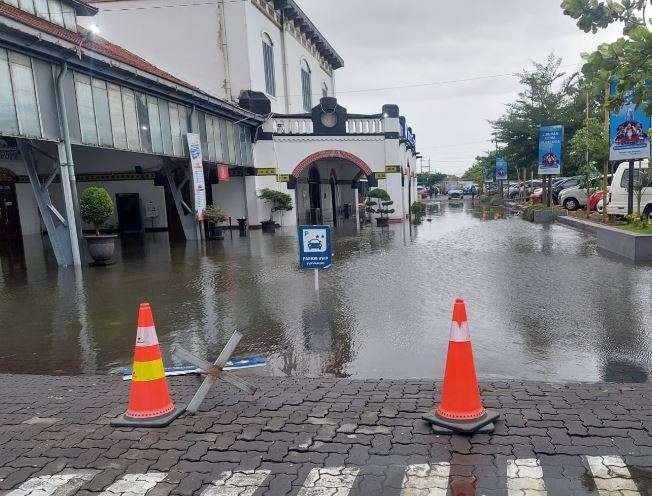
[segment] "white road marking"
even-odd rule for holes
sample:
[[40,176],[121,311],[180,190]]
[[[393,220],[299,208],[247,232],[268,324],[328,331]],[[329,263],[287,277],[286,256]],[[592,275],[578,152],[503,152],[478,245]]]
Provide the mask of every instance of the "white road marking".
[[543,477],[543,471],[538,459],[518,459],[507,461],[507,482],[508,496],[546,496],[547,494]]
[[162,481],[168,475],[165,473],[152,472],[145,474],[127,474],[107,488],[100,496],[114,496],[118,495],[125,496],[143,496],[158,483]]
[[302,487],[297,494],[297,496],[348,496],[360,468],[350,467],[335,467],[333,468],[315,468],[310,471]]
[[46,475],[32,478],[23,483],[16,489],[9,492],[4,496],[66,496],[74,494],[85,482],[90,480],[99,471],[95,470],[79,470],[81,471],[68,472],[52,475]]
[[600,495],[601,496],[641,496],[623,459],[618,456],[586,456],[589,467],[593,475],[593,479]]
[[426,464],[419,464],[409,465],[406,469],[402,484],[400,496],[446,496],[448,490],[448,486],[450,469],[450,464],[446,462],[442,462],[430,465]]
[[252,496],[256,491],[264,482],[271,472],[268,470],[245,470],[243,471],[227,471],[220,474],[219,478],[212,482],[210,486],[202,492],[202,496]]

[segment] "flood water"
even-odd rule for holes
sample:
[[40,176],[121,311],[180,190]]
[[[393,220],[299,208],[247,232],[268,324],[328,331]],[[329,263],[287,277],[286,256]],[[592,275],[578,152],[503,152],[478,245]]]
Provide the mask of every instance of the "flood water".
[[82,278],[72,270],[57,270],[51,255],[44,254],[39,240],[26,240],[24,257],[4,254],[0,261],[0,372],[81,374],[117,372],[131,361],[139,302],[150,301],[167,366],[174,362],[166,353],[174,343],[213,359],[235,329],[245,334],[236,354],[263,354],[269,358],[270,373],[306,376],[324,375],[360,378],[441,378],[449,333],[452,302],[458,295],[466,299],[478,373],[481,377],[568,381],[575,380],[646,381],[652,371],[652,266],[635,266],[597,252],[594,238],[562,226],[536,226],[515,218],[494,220],[495,212],[481,213],[470,205],[450,206],[444,203],[433,209],[432,220],[412,229],[398,223],[383,231],[366,227],[358,233],[354,226],[334,231],[334,265],[320,274],[321,293],[314,292],[313,274],[297,269],[296,234],[292,228],[270,235],[255,231],[248,237],[229,236],[202,246],[192,243],[170,243],[166,234],[147,234],[142,238],[121,240],[116,266],[84,269]]

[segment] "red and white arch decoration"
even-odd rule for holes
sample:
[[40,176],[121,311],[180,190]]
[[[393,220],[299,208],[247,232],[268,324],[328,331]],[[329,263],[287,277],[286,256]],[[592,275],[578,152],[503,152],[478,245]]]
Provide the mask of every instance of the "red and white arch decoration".
[[296,178],[297,178],[313,163],[319,160],[334,158],[344,159],[356,165],[367,177],[373,173],[370,167],[362,159],[351,153],[341,150],[325,150],[323,151],[317,152],[310,155],[303,159],[295,168],[291,174]]

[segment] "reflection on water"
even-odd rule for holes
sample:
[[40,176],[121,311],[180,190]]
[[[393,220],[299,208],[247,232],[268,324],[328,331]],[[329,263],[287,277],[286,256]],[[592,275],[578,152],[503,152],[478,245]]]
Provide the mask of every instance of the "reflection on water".
[[274,236],[255,231],[248,237],[229,236],[207,244],[171,243],[164,233],[120,240],[117,265],[83,270],[57,270],[50,254],[43,251],[40,240],[27,239],[23,252],[0,251],[0,371],[36,373],[105,373],[129,364],[133,348],[138,304],[147,299],[153,306],[159,338],[165,352],[175,343],[214,359],[234,329],[245,334],[237,354],[262,353],[268,356],[275,372],[291,375],[328,375],[373,378],[440,377],[446,352],[452,300],[458,295],[466,298],[479,373],[485,377],[560,380],[646,381],[650,377],[652,357],[651,314],[652,266],[637,267],[597,254],[594,239],[559,225],[538,226],[521,221],[502,209],[442,202],[428,206],[426,220],[419,226],[396,224],[382,231],[368,227],[357,233],[354,227],[334,232],[334,266],[321,274],[319,296],[314,291],[312,274],[298,269],[295,230],[279,230]]

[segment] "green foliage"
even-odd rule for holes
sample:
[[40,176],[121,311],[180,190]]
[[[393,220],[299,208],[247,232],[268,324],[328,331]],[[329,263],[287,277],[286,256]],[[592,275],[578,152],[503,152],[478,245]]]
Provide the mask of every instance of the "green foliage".
[[218,206],[210,205],[205,208],[204,214],[204,218],[209,221],[216,223],[220,223],[224,222],[229,218],[225,210]]
[[423,186],[428,187],[432,187],[446,179],[447,175],[443,173],[436,172],[432,173],[429,172],[417,173],[417,184]]
[[423,202],[414,201],[410,207],[410,210],[413,216],[413,222],[416,224],[420,224],[426,212],[426,206]]
[[649,217],[646,217],[636,213],[625,216],[625,218],[630,226],[637,229],[645,229],[652,226],[652,224]]
[[278,211],[292,211],[293,205],[291,196],[285,193],[267,188],[265,188],[259,193],[259,198],[263,200],[267,203],[271,204],[270,211],[270,221],[273,221],[274,213]]
[[652,114],[652,89],[647,83],[652,73],[652,34],[647,24],[645,9],[650,0],[609,0],[605,2],[596,0],[563,0],[561,5],[565,14],[577,20],[577,26],[584,31],[595,33],[615,22],[623,23],[623,36],[613,42],[599,45],[597,50],[590,54],[583,54],[585,62],[582,71],[587,80],[599,91],[603,91],[614,78],[618,79],[615,97],[608,98],[607,105],[610,110],[616,110],[622,105],[624,93],[628,91],[633,92],[635,102],[642,105],[647,114]]
[[650,168],[640,168],[635,176],[633,186],[633,194],[636,201],[637,207],[636,211],[640,216],[641,212],[641,204],[644,191],[645,188],[652,187],[652,173]]
[[[515,168],[527,167],[530,171],[538,163],[538,127],[545,125],[560,124],[564,126],[566,142],[584,125],[586,92],[582,88],[577,74],[568,75],[560,70],[562,60],[551,54],[544,63],[534,63],[532,69],[523,71],[518,78],[523,88],[515,101],[507,105],[506,112],[496,120],[491,122],[496,134],[497,141],[504,144],[499,153],[509,162],[509,177],[516,178]],[[563,175],[573,175],[580,163],[570,156],[565,145],[564,167],[562,171]],[[496,151],[479,158],[490,166],[494,167]],[[599,102],[595,97],[590,102],[590,110],[594,115]]]
[[394,213],[395,209],[386,208],[394,204],[386,190],[380,188],[376,188],[369,191],[366,195],[367,199],[365,203],[367,212],[373,214],[378,214],[382,217],[388,214]]
[[598,166],[609,158],[609,137],[603,123],[597,118],[591,117],[585,120],[584,126],[577,131],[569,141],[569,153],[578,164],[585,160],[587,148],[589,153],[589,160]]
[[90,187],[83,191],[79,199],[80,209],[80,214],[83,221],[94,226],[97,232],[104,226],[114,212],[114,206],[111,197],[105,188],[97,187]]

